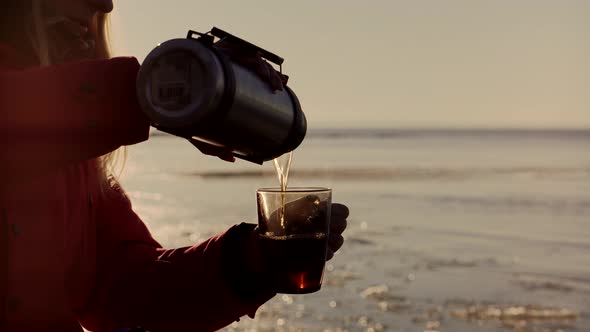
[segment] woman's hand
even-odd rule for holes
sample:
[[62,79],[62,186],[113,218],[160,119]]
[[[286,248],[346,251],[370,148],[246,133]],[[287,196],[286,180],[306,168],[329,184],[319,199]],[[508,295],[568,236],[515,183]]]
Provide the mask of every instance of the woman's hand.
[[[285,230],[288,234],[324,232],[327,206],[326,202],[318,202],[317,196],[310,195],[286,204],[284,214],[287,218]],[[346,205],[338,203],[332,203],[330,213],[330,222],[328,232],[328,246],[326,254],[326,260],[332,259],[335,253],[342,247],[344,240],[342,234],[347,226],[347,218],[349,215],[349,210]],[[269,217],[269,224],[281,227],[279,221],[280,213],[277,209]],[[267,229],[263,231],[280,232],[281,230],[275,229]]]
[[349,214],[349,210],[347,206],[343,205],[344,204],[333,203],[331,209],[331,214],[330,227],[328,237],[328,248],[327,253],[326,260],[330,260],[334,255],[334,253],[340,249],[344,243],[344,239],[342,235],[347,226],[347,218]]
[[[240,260],[243,264],[245,275],[254,276],[260,281],[256,287],[261,294],[271,294],[270,297],[274,296],[276,290],[272,284],[267,282],[268,278],[272,278],[272,268],[270,268],[260,241],[260,231],[257,226],[249,234],[245,240],[246,245],[241,252]],[[349,210],[344,204],[333,203],[331,206],[330,225],[329,229],[326,256],[326,261],[332,259],[334,255],[342,246],[344,242],[342,235],[347,226],[347,218],[349,214]],[[300,213],[301,216],[306,213]],[[309,204],[304,204],[309,207]]]
[[[347,226],[347,218],[349,215],[349,210],[346,205],[337,203],[332,203],[331,207],[330,224],[328,235],[328,239],[326,257],[326,261],[332,259],[334,255],[342,246],[344,242],[343,233]],[[259,237],[260,231],[257,226],[250,234],[246,241],[248,244],[243,253],[243,259],[246,263],[250,274],[254,274],[267,273],[268,269],[265,263],[265,254],[261,246]],[[301,207],[301,203],[305,198],[290,204],[292,208],[297,204],[301,210],[305,210],[305,207]],[[289,211],[289,204],[285,207]],[[308,207],[313,205],[306,204]]]

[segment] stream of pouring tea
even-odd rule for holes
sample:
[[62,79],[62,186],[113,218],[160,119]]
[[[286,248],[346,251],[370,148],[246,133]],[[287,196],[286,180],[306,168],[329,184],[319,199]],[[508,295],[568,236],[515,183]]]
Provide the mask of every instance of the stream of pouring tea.
[[288,180],[289,170],[291,165],[292,157],[293,152],[289,152],[273,160],[274,165],[282,192],[281,199],[281,205],[279,213],[282,228],[284,225],[284,219],[286,192]]

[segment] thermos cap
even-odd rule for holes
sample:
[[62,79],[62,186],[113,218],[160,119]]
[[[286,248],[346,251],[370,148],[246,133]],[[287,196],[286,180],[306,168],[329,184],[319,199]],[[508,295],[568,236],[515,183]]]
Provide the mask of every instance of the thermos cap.
[[212,52],[199,42],[186,43],[186,39],[173,39],[158,45],[145,59],[137,77],[138,95],[139,104],[157,126],[173,129],[195,125],[216,111],[223,96],[224,89],[223,68],[219,61]]

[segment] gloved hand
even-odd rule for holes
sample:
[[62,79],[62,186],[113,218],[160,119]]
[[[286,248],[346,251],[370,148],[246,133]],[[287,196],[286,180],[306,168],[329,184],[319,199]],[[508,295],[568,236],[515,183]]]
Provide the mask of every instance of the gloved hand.
[[[318,203],[317,196],[311,195],[296,200],[285,205],[284,215],[289,216],[289,222],[285,226],[287,234],[308,233],[321,233],[325,232],[324,220],[328,212],[330,220],[328,234],[328,246],[326,254],[326,260],[332,259],[335,252],[341,248],[344,242],[342,235],[347,226],[347,218],[349,214],[349,210],[346,205],[332,202],[330,212],[327,211],[326,201]],[[279,220],[279,211],[277,210],[270,215],[269,219]]]

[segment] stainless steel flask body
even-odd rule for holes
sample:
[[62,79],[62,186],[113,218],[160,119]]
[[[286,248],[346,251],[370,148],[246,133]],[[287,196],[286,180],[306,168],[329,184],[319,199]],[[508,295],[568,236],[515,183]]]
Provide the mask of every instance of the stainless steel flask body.
[[302,141],[306,132],[306,120],[296,96],[287,86],[281,91],[272,91],[269,85],[250,70],[229,60],[230,59],[213,47],[211,42],[188,38],[170,40],[159,45],[145,59],[138,74],[137,85],[138,99],[143,110],[152,121],[152,125],[160,130],[189,139],[194,139],[231,149],[236,157],[259,163],[273,159],[296,148]]

